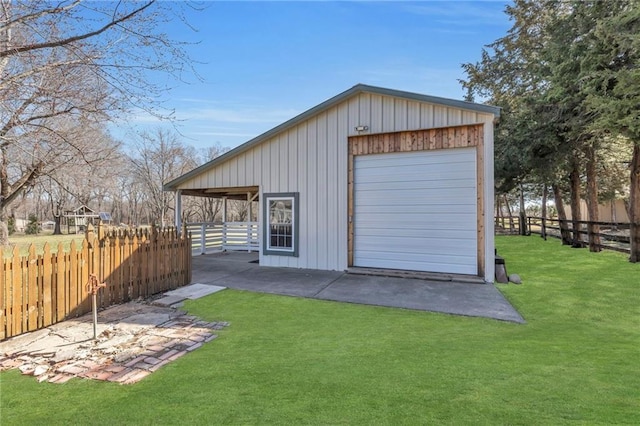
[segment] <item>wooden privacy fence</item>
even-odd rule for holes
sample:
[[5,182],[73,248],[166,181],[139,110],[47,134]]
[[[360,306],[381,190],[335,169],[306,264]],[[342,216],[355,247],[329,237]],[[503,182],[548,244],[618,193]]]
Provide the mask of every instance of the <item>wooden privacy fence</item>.
[[106,283],[106,287],[98,292],[97,301],[99,308],[126,302],[141,297],[145,297],[188,284],[191,279],[191,243],[189,235],[178,236],[176,230],[146,232],[138,231],[108,233],[96,235],[89,231],[79,247],[73,240],[68,251],[63,250],[62,244],[58,245],[56,253],[46,243],[42,254],[37,254],[33,245],[29,248],[28,256],[21,256],[17,246],[7,258],[0,248],[2,267],[0,271],[0,340],[27,332],[37,330],[68,318],[82,315],[91,311],[91,298],[87,286],[90,274],[96,274],[100,282]]

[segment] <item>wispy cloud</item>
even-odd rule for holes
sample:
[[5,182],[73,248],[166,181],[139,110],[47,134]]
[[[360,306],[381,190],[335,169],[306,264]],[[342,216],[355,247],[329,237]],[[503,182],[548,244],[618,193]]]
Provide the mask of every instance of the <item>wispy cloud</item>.
[[191,108],[183,110],[178,109],[175,114],[179,120],[204,120],[209,122],[230,123],[278,123],[294,116],[299,112],[289,109],[280,110],[278,109],[247,107],[232,107],[227,108],[214,108],[210,107],[196,108]]
[[190,132],[189,134],[193,136],[210,136],[225,137],[229,137],[250,138],[256,136],[256,134],[249,133],[231,132],[220,132],[212,131],[210,132]]
[[467,28],[472,25],[504,25],[505,20],[503,11],[505,2],[468,2],[448,1],[446,2],[425,2],[418,4],[411,4],[403,6],[406,11],[413,14],[424,15],[431,17],[435,22],[447,25],[455,25]]

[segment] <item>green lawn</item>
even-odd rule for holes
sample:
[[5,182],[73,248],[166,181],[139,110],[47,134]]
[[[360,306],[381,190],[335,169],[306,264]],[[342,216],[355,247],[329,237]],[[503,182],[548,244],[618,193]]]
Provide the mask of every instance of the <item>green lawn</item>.
[[11,256],[13,252],[14,246],[18,246],[20,250],[20,256],[26,256],[29,252],[29,248],[33,243],[37,255],[38,254],[42,254],[45,243],[49,243],[52,252],[57,252],[58,246],[61,242],[64,250],[68,251],[72,240],[76,242],[77,248],[81,248],[82,241],[84,238],[84,234],[75,234],[51,235],[51,231],[45,231],[36,235],[14,234],[9,237],[10,246],[3,249],[4,256]]
[[525,325],[475,318],[319,301],[227,290],[187,304],[189,311],[205,319],[231,321],[231,325],[220,333],[220,337],[136,384],[127,386],[76,379],[61,385],[42,383],[13,371],[0,374],[0,424],[90,424],[94,425],[195,424],[389,424],[640,424],[640,265],[630,265],[622,254],[607,252],[596,254],[561,246],[557,240],[543,241],[538,237],[498,237],[498,252],[506,258],[509,273],[518,272],[525,284],[499,287],[527,320]]

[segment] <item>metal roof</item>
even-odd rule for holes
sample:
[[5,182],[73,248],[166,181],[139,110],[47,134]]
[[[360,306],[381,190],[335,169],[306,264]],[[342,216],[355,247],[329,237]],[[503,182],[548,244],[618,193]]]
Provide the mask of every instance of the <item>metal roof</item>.
[[357,84],[351,88],[333,97],[281,124],[214,159],[167,183],[162,187],[166,191],[172,191],[177,190],[180,184],[210,169],[218,164],[225,162],[263,142],[275,136],[353,96],[363,92],[401,98],[458,108],[483,113],[495,114],[496,118],[500,116],[500,108],[494,106],[438,97],[362,84]]

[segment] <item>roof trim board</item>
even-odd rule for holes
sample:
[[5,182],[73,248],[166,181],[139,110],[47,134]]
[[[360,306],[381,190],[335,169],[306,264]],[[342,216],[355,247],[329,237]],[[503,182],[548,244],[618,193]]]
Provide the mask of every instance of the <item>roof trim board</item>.
[[197,175],[244,152],[282,132],[287,130],[306,120],[359,93],[368,93],[396,97],[479,112],[493,114],[498,118],[500,114],[500,107],[432,96],[362,84],[358,84],[335,96],[283,123],[254,138],[216,158],[165,184],[162,190],[169,191],[177,191],[179,185]]

